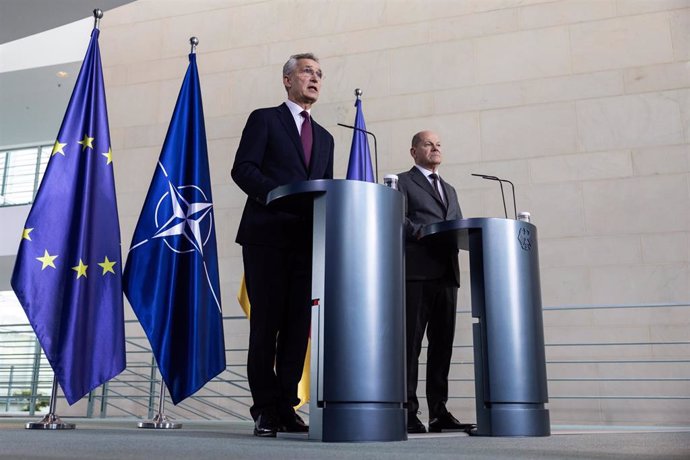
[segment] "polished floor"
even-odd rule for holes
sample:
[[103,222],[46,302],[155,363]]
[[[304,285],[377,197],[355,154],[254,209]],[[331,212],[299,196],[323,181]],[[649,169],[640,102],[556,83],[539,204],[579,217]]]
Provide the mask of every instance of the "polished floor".
[[383,443],[326,443],[312,442],[300,437],[261,439],[253,436],[251,422],[209,422],[187,421],[178,430],[150,430],[137,428],[135,419],[75,419],[65,420],[76,424],[76,429],[67,431],[27,430],[24,425],[30,418],[0,418],[0,458],[5,459],[209,459],[260,459],[264,460],[293,459],[388,459],[392,460],[421,459],[669,459],[690,460],[690,427],[665,428],[653,427],[552,427],[552,436],[539,438],[502,438],[470,437],[464,434],[412,435],[407,441]]

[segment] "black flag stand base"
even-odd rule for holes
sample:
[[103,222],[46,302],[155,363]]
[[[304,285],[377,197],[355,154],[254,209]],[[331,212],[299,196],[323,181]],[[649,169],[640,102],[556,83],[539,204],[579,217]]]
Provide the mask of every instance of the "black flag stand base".
[[152,420],[138,423],[138,428],[157,429],[178,429],[182,427],[182,424],[170,421],[164,413],[165,386],[163,381],[161,378],[161,387],[158,413],[154,416]]
[[37,422],[31,422],[26,424],[24,428],[29,429],[58,430],[68,430],[75,429],[76,424],[68,423],[64,423],[55,412],[57,396],[57,388],[58,384],[56,376],[54,376],[51,396],[49,412],[43,419]]

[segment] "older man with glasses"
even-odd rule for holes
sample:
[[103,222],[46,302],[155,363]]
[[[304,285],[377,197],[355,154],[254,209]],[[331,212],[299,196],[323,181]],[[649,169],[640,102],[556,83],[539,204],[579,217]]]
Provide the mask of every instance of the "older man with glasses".
[[232,170],[232,179],[248,195],[235,241],[242,246],[246,284],[251,306],[249,347],[247,366],[248,379],[253,401],[250,411],[255,422],[254,435],[275,438],[277,431],[305,432],[309,429],[293,408],[298,403],[297,388],[302,373],[310,325],[312,216],[310,212],[277,210],[266,205],[266,196],[275,187],[300,181],[333,178],[334,138],[311,117],[311,107],[317,101],[321,91],[322,73],[318,59],[311,53],[292,55],[283,68],[283,83],[288,98],[281,106],[258,109],[251,113],[242,134]]

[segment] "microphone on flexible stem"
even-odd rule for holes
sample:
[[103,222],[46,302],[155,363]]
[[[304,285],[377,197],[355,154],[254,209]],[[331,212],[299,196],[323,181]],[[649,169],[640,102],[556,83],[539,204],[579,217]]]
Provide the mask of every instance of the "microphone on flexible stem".
[[337,123],[337,125],[358,131],[366,133],[368,135],[372,136],[374,143],[375,168],[375,173],[376,183],[378,183],[378,170],[377,147],[377,140],[375,135],[371,132],[351,125],[347,125],[342,123]]
[[505,217],[508,218],[504,192],[503,185],[503,181],[511,185],[514,208],[515,219],[517,219],[517,213],[515,193],[515,189],[514,185],[511,181],[504,179],[499,178],[495,176],[482,174],[475,174],[473,173],[470,175],[479,177],[484,179],[498,181],[500,185],[501,189],[502,196],[504,209]]

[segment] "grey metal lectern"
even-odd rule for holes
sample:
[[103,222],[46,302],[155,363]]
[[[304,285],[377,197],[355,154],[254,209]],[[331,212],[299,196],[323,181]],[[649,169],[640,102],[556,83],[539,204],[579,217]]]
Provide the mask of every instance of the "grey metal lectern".
[[528,222],[498,218],[470,218],[442,222],[428,226],[422,233],[422,237],[438,243],[470,251],[470,261],[472,316],[479,319],[473,326],[474,358],[477,422],[477,435],[494,436],[550,436],[549,410],[545,408],[548,398],[536,227]]
[[281,186],[270,192],[266,201],[288,208],[292,204],[303,207],[313,202],[313,214],[312,327],[311,382],[309,424],[309,439],[341,442],[406,440],[405,341],[403,239],[402,219],[403,213],[402,195],[397,191],[379,184],[348,180],[316,180]]

